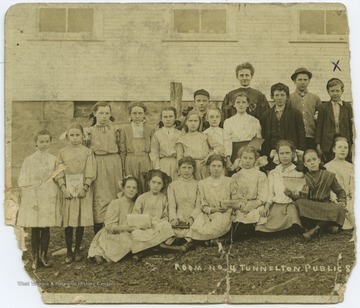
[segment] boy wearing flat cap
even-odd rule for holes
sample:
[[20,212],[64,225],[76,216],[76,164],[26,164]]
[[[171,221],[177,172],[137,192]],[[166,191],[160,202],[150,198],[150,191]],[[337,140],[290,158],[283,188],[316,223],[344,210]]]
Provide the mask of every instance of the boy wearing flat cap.
[[291,76],[291,78],[294,83],[296,87],[295,92],[290,95],[290,103],[292,107],[297,109],[300,111],[303,118],[305,128],[306,144],[307,149],[311,148],[314,149],[316,148],[315,140],[316,122],[318,114],[321,104],[320,98],[316,95],[308,91],[309,84],[312,77],[312,73],[304,67],[301,67],[296,69],[294,73]]
[[181,123],[182,124],[176,128],[181,129],[182,129],[187,115],[192,109],[196,110],[199,115],[201,119],[201,122],[199,127],[199,131],[202,132],[208,128],[210,127],[210,125],[206,117],[209,104],[210,100],[210,96],[209,92],[203,89],[201,89],[194,92],[194,104],[195,108],[191,106],[190,106],[186,109],[182,111],[182,116],[178,119]]
[[223,121],[231,117],[237,113],[236,109],[234,106],[234,102],[239,93],[245,93],[249,101],[249,105],[247,109],[247,113],[259,119],[260,119],[263,114],[270,108],[267,100],[265,95],[261,91],[251,88],[250,84],[255,72],[254,67],[248,62],[246,62],[241,64],[236,67],[236,77],[240,83],[240,88],[230,91],[225,97],[223,101],[222,106]]

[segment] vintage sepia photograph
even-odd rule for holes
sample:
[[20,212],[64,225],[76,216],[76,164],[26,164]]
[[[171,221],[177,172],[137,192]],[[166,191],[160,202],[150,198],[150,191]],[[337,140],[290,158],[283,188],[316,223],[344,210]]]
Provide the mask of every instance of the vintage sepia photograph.
[[7,9],[4,27],[4,127],[5,185],[4,208],[5,224],[13,227],[27,279],[15,279],[20,291],[32,286],[46,304],[162,303],[273,304],[282,303],[333,304],[345,301],[347,284],[352,276],[356,260],[355,187],[355,110],[353,92],[357,90],[351,75],[350,50],[348,7],[341,3],[219,3],[47,3],[17,3]]

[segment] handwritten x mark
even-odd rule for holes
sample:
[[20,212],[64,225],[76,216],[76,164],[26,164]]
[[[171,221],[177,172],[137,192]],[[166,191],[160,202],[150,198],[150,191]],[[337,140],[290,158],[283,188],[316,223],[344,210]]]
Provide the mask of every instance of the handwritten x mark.
[[339,64],[340,60],[339,59],[336,63],[332,61],[331,62],[334,66],[333,70],[334,72],[337,68],[340,72],[341,70],[339,66]]

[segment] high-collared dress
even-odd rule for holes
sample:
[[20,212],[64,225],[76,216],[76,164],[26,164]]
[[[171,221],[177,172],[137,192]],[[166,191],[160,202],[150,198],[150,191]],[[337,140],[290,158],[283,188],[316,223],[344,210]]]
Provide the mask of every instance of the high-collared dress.
[[151,148],[151,139],[154,133],[154,129],[142,123],[138,124],[133,123],[126,125],[122,127],[121,134],[121,140],[120,153],[126,176],[127,175],[131,175],[138,179],[140,184],[139,193],[142,193],[146,191],[146,174],[151,168],[151,163],[149,155]]
[[132,231],[132,235],[133,241],[131,247],[132,252],[135,253],[142,251],[155,246],[165,241],[175,235],[171,226],[168,220],[168,206],[167,197],[161,193],[154,195],[150,192],[146,192],[137,198],[133,209],[132,214],[148,214],[150,217],[151,227],[145,230],[139,229]]
[[96,162],[96,178],[92,187],[94,192],[93,203],[94,223],[98,224],[104,222],[104,220],[108,204],[115,199],[119,191],[118,181],[121,181],[123,177],[122,169],[123,169],[122,163],[120,157],[120,130],[118,126],[113,124],[105,125],[96,124],[96,125],[85,129],[87,144],[94,153]]
[[260,218],[260,211],[261,207],[266,201],[268,197],[268,183],[266,175],[262,172],[254,168],[248,169],[243,168],[238,172],[234,174],[231,178],[231,200],[243,200],[247,203],[252,205],[253,209],[248,212],[245,212],[240,209],[235,210],[234,213],[233,222],[238,222],[246,224],[254,224],[259,222]]
[[237,114],[228,119],[224,123],[224,138],[225,156],[230,156],[233,163],[237,156],[237,155],[240,148],[248,144],[254,137],[261,138],[261,128],[259,120],[253,116],[246,113],[242,114]]
[[303,173],[296,171],[296,165],[292,164],[285,168],[281,165],[279,165],[269,173],[268,177],[269,191],[268,197],[266,202],[271,204],[269,214],[267,218],[267,222],[265,224],[256,226],[256,231],[269,232],[274,232],[284,230],[289,228],[296,224],[297,225],[301,226],[300,217],[292,199],[285,195],[285,186],[283,178],[285,177],[292,178],[302,178],[304,177]]
[[[81,176],[83,184],[88,184],[88,190],[84,198],[74,198],[68,199],[62,198],[62,213],[63,217],[62,226],[65,227],[91,226],[94,224],[93,213],[93,193],[92,184],[96,177],[96,162],[92,150],[80,144],[76,146],[70,145],[60,150],[57,164],[65,166],[65,170],[59,173],[55,178],[60,188],[63,184],[67,187],[67,176]],[[79,187],[80,190],[83,187]]]
[[230,178],[223,176],[217,179],[213,179],[211,176],[199,182],[198,186],[200,202],[202,212],[196,216],[195,220],[188,233],[187,232],[187,237],[194,240],[207,240],[216,239],[226,234],[231,229],[231,214],[233,210],[229,209],[225,212],[208,213],[210,209],[217,209],[221,207],[221,202],[230,199]]
[[[192,178],[190,179],[185,179],[181,177],[179,179],[171,183],[168,187],[167,193],[169,206],[169,221],[176,220],[180,222],[187,223],[191,217],[194,221],[201,212],[200,200],[198,193],[198,181]],[[173,227],[176,237],[183,238],[187,236],[189,229],[181,229]]]

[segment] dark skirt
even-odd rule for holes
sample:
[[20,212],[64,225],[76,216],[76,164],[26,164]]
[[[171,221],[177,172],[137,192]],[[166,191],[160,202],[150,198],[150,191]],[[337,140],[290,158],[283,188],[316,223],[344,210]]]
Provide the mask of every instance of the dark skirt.
[[343,225],[345,218],[345,211],[342,205],[332,202],[320,202],[314,201],[307,199],[298,199],[295,203],[301,217],[309,218],[315,220],[331,222],[334,222],[341,226]]

